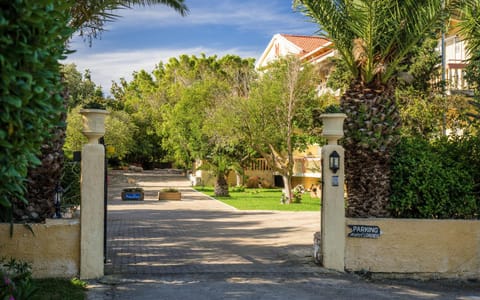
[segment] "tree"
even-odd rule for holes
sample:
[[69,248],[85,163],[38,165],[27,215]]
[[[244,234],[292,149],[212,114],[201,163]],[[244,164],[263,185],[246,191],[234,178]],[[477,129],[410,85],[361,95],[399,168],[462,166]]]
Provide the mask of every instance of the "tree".
[[346,150],[345,156],[348,203],[347,215],[353,217],[381,217],[390,215],[387,209],[390,193],[390,166],[392,151],[399,139],[400,118],[395,97],[396,80],[407,56],[416,45],[431,32],[442,27],[449,13],[463,5],[467,5],[469,1],[455,0],[432,0],[418,1],[370,0],[349,1],[317,0],[295,0],[295,6],[319,25],[321,33],[333,42],[342,59],[346,62],[354,78],[341,98],[341,106],[347,117],[345,124],[343,144]]
[[166,100],[163,96],[164,87],[146,71],[142,70],[133,73],[133,79],[129,82],[122,79],[119,86],[117,83],[112,86],[112,93],[115,98],[112,102],[128,114],[135,128],[135,142],[136,146],[129,150],[125,160],[131,163],[140,163],[144,168],[148,169],[164,159],[166,153],[162,150],[161,143],[162,137],[156,129],[162,122],[161,107]]
[[164,149],[168,150],[171,158],[186,167],[191,167],[193,160],[201,160],[204,168],[214,173],[216,180],[214,193],[218,196],[224,196],[228,195],[227,175],[243,160],[245,147],[234,141],[225,140],[221,134],[226,120],[231,120],[233,116],[227,119],[217,119],[217,111],[232,99],[247,95],[250,88],[250,81],[253,75],[253,59],[242,59],[236,56],[228,55],[219,59],[215,56],[209,57],[204,55],[200,57],[183,55],[178,58],[172,58],[164,67],[163,71],[156,74],[162,74],[162,86],[167,86],[167,100],[162,108],[162,118],[163,122],[159,128],[162,132]]
[[234,98],[223,107],[223,119],[230,119],[229,126],[224,128],[223,134],[229,139],[247,142],[249,146],[266,159],[269,165],[277,172],[282,175],[285,188],[285,193],[288,198],[288,203],[293,199],[291,181],[294,163],[293,154],[294,150],[301,149],[311,140],[307,129],[312,126],[314,109],[319,105],[316,96],[317,74],[313,66],[309,64],[304,64],[298,59],[294,57],[287,57],[274,62],[265,69],[258,80],[252,86],[249,96],[245,98]]
[[[63,111],[65,103],[60,102],[56,83],[60,78],[60,72],[57,61],[66,53],[67,41],[76,30],[91,41],[103,30],[105,23],[116,18],[112,11],[123,8],[129,8],[135,5],[144,5],[163,4],[171,7],[182,15],[188,12],[183,0],[116,0],[96,1],[82,0],[78,1],[50,0],[35,3],[39,1],[22,1],[14,5],[6,4],[1,6],[2,18],[15,20],[11,27],[3,27],[2,36],[11,37],[13,42],[5,42],[1,53],[15,54],[17,52],[7,47],[14,47],[19,51],[23,51],[21,55],[6,57],[18,72],[12,72],[7,68],[2,69],[2,73],[13,75],[20,72],[17,82],[22,88],[15,87],[12,83],[10,88],[19,91],[32,88],[36,95],[32,98],[28,93],[18,94],[20,100],[29,104],[24,107],[14,103],[22,118],[17,118],[17,122],[28,125],[30,137],[27,147],[20,145],[29,153],[17,155],[17,159],[8,159],[9,164],[4,164],[7,170],[1,172],[9,175],[10,180],[2,180],[2,184],[9,186],[2,194],[0,201],[1,205],[9,206],[10,198],[23,198],[25,187],[24,181],[28,171],[29,192],[28,201],[18,201],[13,213],[17,219],[41,221],[54,213],[53,193],[62,173],[63,154],[62,150],[65,136],[65,127],[60,124],[66,119]],[[16,46],[20,41],[30,48],[22,50]],[[70,91],[64,90],[62,97],[67,98]],[[41,147],[36,144],[39,139],[45,141]],[[29,119],[30,115],[35,119],[32,123]],[[40,158],[36,156],[41,148]],[[9,84],[6,78],[1,81]],[[41,164],[37,169],[31,167]],[[47,94],[50,100],[44,99]],[[19,31],[26,32],[23,36]],[[44,111],[49,115],[44,117]],[[19,158],[22,163],[16,163]],[[10,164],[17,167],[10,168]],[[16,60],[22,61],[19,65]],[[19,27],[11,31],[15,26]],[[30,146],[35,150],[31,151]],[[25,54],[28,59],[24,59]]]
[[[110,111],[110,114],[106,117],[105,124],[106,131],[105,134],[105,143],[107,146],[107,159],[117,159],[121,161],[137,146],[134,138],[137,131],[135,124],[133,123],[130,115],[123,111]],[[82,148],[88,141],[82,133],[83,127],[80,112],[81,106],[77,106],[68,113],[67,120],[66,138],[63,150],[71,156],[73,151],[81,151]]]
[[[0,221],[12,220],[12,215],[28,205],[25,196],[27,170],[42,163],[38,156],[50,149],[57,150],[53,142],[42,144],[45,139],[62,140],[63,136],[51,131],[57,125],[61,117],[62,105],[61,85],[58,60],[65,56],[65,45],[72,32],[68,27],[68,5],[63,1],[27,1],[1,2],[0,7],[0,18],[2,22],[0,33],[2,40],[0,44],[1,59],[0,77]],[[49,204],[36,202],[31,205],[41,211],[49,210]],[[31,211],[20,215],[26,215],[25,219],[38,217],[38,213]],[[50,157],[52,161],[59,157]],[[57,179],[52,177],[53,182]]]
[[62,74],[64,89],[69,92],[66,96],[66,104],[67,112],[79,105],[88,103],[93,100],[97,101],[100,97],[100,99],[104,98],[101,86],[97,86],[94,82],[92,82],[89,70],[85,70],[83,76],[77,69],[74,63],[70,64],[63,65],[61,70]]
[[478,29],[480,25],[480,3],[477,1],[474,5],[465,8],[462,12],[458,26],[460,29],[459,33],[467,42],[467,49],[469,56],[468,67],[467,65],[465,77],[474,91],[474,98],[471,102],[477,112],[470,114],[474,121],[479,122],[480,120],[480,33]]

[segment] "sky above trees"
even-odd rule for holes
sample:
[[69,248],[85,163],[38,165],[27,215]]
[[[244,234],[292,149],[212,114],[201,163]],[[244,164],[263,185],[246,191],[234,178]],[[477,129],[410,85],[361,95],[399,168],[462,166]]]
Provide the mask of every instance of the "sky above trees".
[[187,2],[190,12],[186,17],[182,17],[171,9],[164,6],[146,7],[137,7],[131,11],[127,9],[119,12],[121,18],[107,25],[106,30],[99,39],[94,40],[91,47],[78,36],[74,37],[71,42],[71,48],[77,51],[69,56],[66,62],[76,64],[79,71],[90,69],[93,82],[102,86],[104,92],[109,93],[112,80],[118,81],[121,76],[131,80],[131,72],[143,69],[151,72],[159,61],[166,61],[171,57],[177,57],[182,54],[193,55],[205,54],[223,56],[227,54],[234,54],[245,58],[249,57],[258,58],[264,50],[274,33],[285,33],[310,35],[315,33],[317,26],[309,21],[301,14],[292,10],[291,1],[279,0],[260,1],[250,0],[239,1],[231,0],[196,0]]

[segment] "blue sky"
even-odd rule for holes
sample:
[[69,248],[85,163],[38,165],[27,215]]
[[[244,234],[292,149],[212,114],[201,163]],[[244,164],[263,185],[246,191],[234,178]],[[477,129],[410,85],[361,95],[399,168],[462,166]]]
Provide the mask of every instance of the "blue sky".
[[117,12],[121,17],[116,21],[109,23],[99,39],[94,40],[91,47],[78,36],[74,37],[71,42],[71,48],[77,51],[69,56],[65,63],[75,63],[79,71],[90,69],[93,81],[101,86],[108,95],[112,80],[118,82],[122,76],[130,81],[132,72],[141,70],[152,71],[157,63],[182,54],[195,55],[201,54],[221,56],[231,54],[258,59],[275,33],[314,35],[318,27],[299,13],[292,10],[290,0],[185,0],[190,11],[186,17],[182,17],[166,6],[138,7]]

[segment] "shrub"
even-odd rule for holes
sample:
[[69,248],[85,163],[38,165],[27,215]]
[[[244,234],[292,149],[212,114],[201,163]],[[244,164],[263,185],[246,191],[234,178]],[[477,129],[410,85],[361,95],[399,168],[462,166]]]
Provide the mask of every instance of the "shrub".
[[260,178],[257,176],[253,176],[249,178],[248,179],[246,183],[246,187],[249,188],[258,188],[260,183]]
[[28,263],[11,259],[7,261],[5,258],[0,258],[0,299],[13,299],[17,300],[30,299],[37,290],[32,281],[31,267]]
[[262,188],[264,188],[268,189],[273,188],[273,184],[270,182],[266,180],[262,180],[261,183]]
[[389,208],[393,216],[409,218],[475,218],[478,214],[478,201],[473,194],[475,187],[474,174],[471,173],[472,165],[471,160],[466,157],[469,153],[461,153],[460,149],[465,148],[465,144],[474,143],[470,141],[452,140],[442,139],[432,143],[418,138],[404,138],[397,147],[392,163],[392,193]]
[[0,108],[0,202],[1,210],[11,207],[11,201],[16,198],[24,200],[25,187],[24,183],[28,168],[41,163],[36,155],[39,154],[40,147],[50,131],[49,129],[58,124],[63,106],[63,99],[60,94],[62,90],[59,66],[59,61],[65,53],[67,41],[73,31],[67,26],[69,19],[68,1],[56,0],[24,0],[3,2],[0,6]]
[[234,186],[236,187],[231,187],[231,192],[245,192],[245,187],[243,186]]
[[304,189],[303,185],[298,185],[291,191],[293,192],[293,196],[292,203],[301,203],[303,193],[305,192],[305,187]]

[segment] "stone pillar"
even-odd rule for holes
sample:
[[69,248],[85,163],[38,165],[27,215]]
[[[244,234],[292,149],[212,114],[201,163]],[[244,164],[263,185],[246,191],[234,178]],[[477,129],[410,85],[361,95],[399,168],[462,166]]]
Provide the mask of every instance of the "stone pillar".
[[104,135],[104,118],[107,112],[95,110],[92,122],[90,114],[92,110],[80,111],[84,119],[84,128],[83,132],[89,140],[89,143],[83,146],[82,152],[81,177],[80,236],[80,279],[92,279],[104,276],[104,258],[103,256],[104,238],[104,165],[105,153],[104,146],[98,143],[98,138]]
[[[322,147],[322,168],[323,178],[321,220],[321,245],[322,263],[324,267],[343,272],[345,265],[344,259],[345,257],[345,228],[346,224],[345,215],[344,186],[344,149],[338,145],[326,145]],[[340,162],[339,169],[334,173],[329,167],[329,156],[335,151],[338,153]]]
[[[322,147],[322,198],[321,221],[321,254],[323,267],[343,272],[345,269],[345,246],[346,242],[345,229],[346,224],[345,213],[344,186],[344,179],[345,175],[344,168],[344,149],[337,142],[343,135],[343,122],[347,115],[340,113],[321,114],[323,125],[322,136],[328,139],[328,144]],[[338,169],[332,170],[330,164],[330,157],[335,151],[338,162]]]

